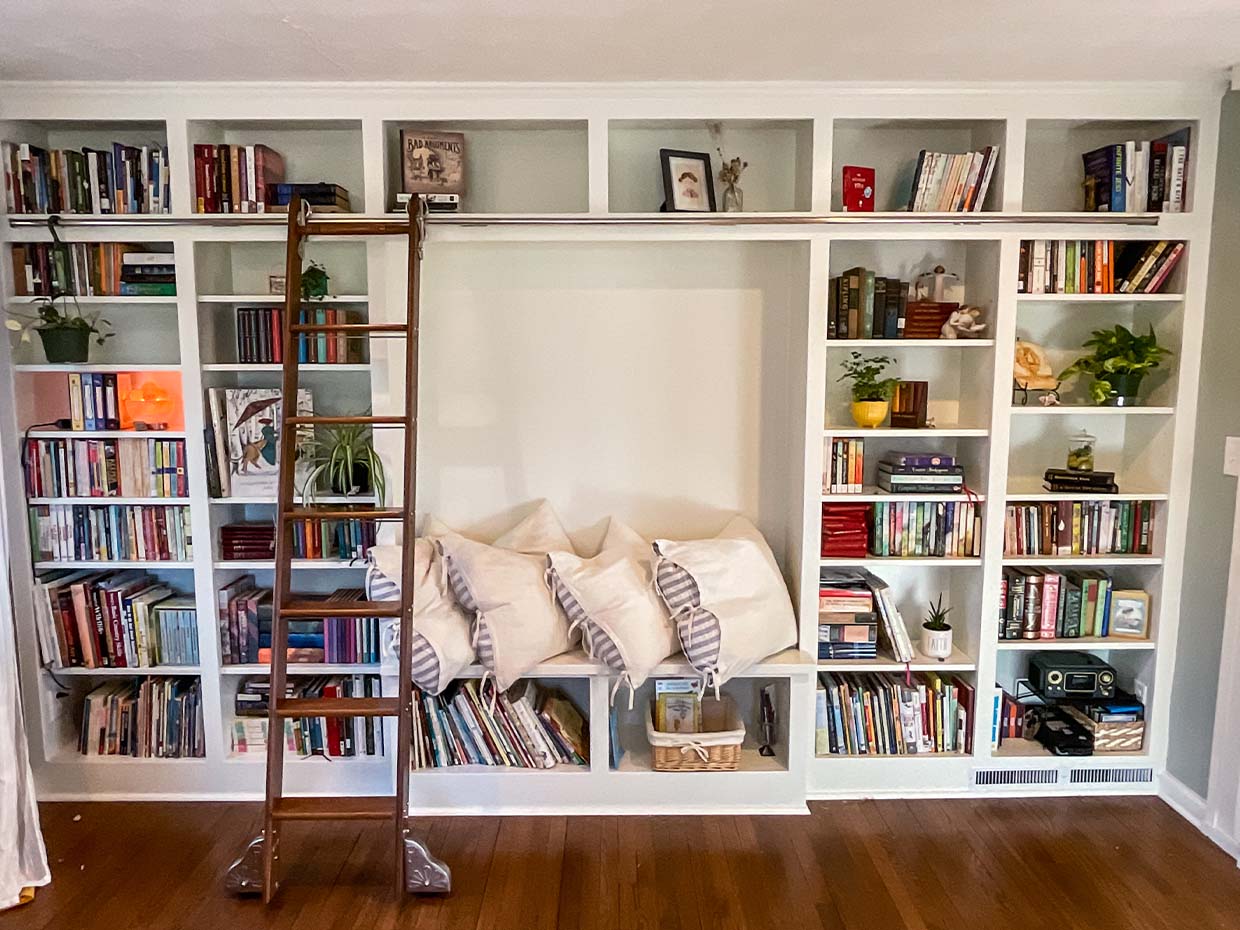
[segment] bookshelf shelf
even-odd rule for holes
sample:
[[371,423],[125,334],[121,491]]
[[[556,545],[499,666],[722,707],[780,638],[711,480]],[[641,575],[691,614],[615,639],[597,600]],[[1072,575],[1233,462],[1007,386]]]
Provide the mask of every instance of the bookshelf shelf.
[[45,669],[48,673],[57,677],[65,676],[86,678],[105,677],[197,676],[202,675],[202,669],[197,666],[154,666],[150,667],[110,667],[92,668],[74,667]]
[[[0,366],[17,374],[0,403],[0,454],[16,463],[25,426],[67,415],[52,390],[67,372],[153,371],[181,386],[186,416],[176,431],[32,431],[33,439],[185,439],[189,498],[40,498],[32,504],[188,506],[197,544],[192,562],[32,561],[23,513],[7,527],[14,578],[47,569],[142,569],[197,598],[201,667],[57,671],[74,695],[118,677],[155,674],[201,679],[206,760],[87,758],[66,751],[64,705],[47,700],[28,585],[14,585],[23,684],[40,793],[50,797],[256,797],[262,794],[264,754],[236,759],[229,751],[232,696],[244,676],[268,674],[264,665],[218,665],[218,589],[247,572],[270,587],[273,560],[219,560],[219,526],[273,515],[274,495],[211,499],[205,482],[204,389],[275,386],[280,367],[237,362],[236,310],[282,306],[268,279],[284,272],[286,214],[195,214],[193,144],[268,144],[286,158],[288,180],[337,182],[348,188],[354,215],[391,218],[398,188],[401,126],[465,132],[469,178],[463,213],[428,216],[426,374],[418,508],[478,532],[525,503],[527,485],[553,501],[575,536],[606,512],[675,539],[717,532],[713,514],[738,511],[754,517],[775,548],[798,614],[798,643],[727,683],[748,708],[766,683],[780,689],[778,757],[767,761],[747,745],[740,773],[654,774],[629,718],[619,770],[610,771],[607,752],[613,671],[578,651],[540,664],[532,676],[569,692],[592,724],[591,767],[564,772],[461,768],[417,772],[417,814],[803,811],[805,798],[988,793],[972,779],[975,767],[1069,767],[1061,758],[989,751],[991,686],[1041,648],[1097,650],[1148,688],[1147,754],[1071,762],[1101,768],[1128,757],[1165,770],[1178,619],[1198,363],[1190,349],[1201,340],[1212,204],[1190,193],[1212,189],[1219,104],[1214,86],[1046,86],[926,85],[909,94],[861,86],[623,88],[469,88],[291,87],[277,98],[252,86],[126,88],[122,110],[155,118],[98,121],[98,87],[17,87],[5,96],[5,114],[32,143],[60,148],[160,141],[169,145],[174,170],[171,214],[61,217],[64,242],[146,242],[176,255],[178,296],[77,298],[83,310],[102,310],[119,332],[83,366],[46,365],[41,344],[0,346]],[[888,582],[909,628],[939,593],[952,608],[958,651],[945,663],[917,660],[912,668],[953,673],[976,687],[975,755],[815,757],[813,683],[819,668],[899,674],[897,662],[817,662],[817,577],[819,567],[865,567]],[[822,504],[966,500],[966,495],[882,494],[867,471],[862,495],[823,494],[823,461],[836,437],[865,439],[865,455],[942,450],[961,459],[983,513],[982,557],[820,559]],[[1010,346],[1018,334],[1063,355],[1100,322],[1149,323],[1176,353],[1141,408],[1011,406]],[[994,617],[1004,567],[1105,568],[1126,586],[1146,587],[1158,609],[1151,641],[995,641]],[[963,277],[966,302],[985,308],[983,340],[827,340],[828,278],[857,265],[908,281],[939,264]],[[1022,239],[1187,240],[1187,256],[1160,294],[1016,294]],[[1002,527],[1008,501],[1156,500],[1154,556],[1003,557]],[[1105,142],[1153,136],[1192,127],[1188,213],[1081,213],[1081,154]],[[331,306],[388,321],[404,300],[404,257],[392,244],[365,238],[309,242],[306,256],[327,266]],[[723,152],[745,158],[745,214],[661,214],[660,147],[717,153],[705,121],[721,117]],[[850,350],[897,356],[896,377],[929,381],[931,429],[859,428],[852,424],[838,366]],[[1002,151],[981,213],[903,212],[918,151],[961,152],[998,144]],[[304,366],[318,413],[398,412],[403,382],[386,343],[373,343],[369,364]],[[293,763],[293,793],[381,794],[391,787],[390,756]],[[1098,468],[1115,471],[1122,495],[1053,494],[1040,489],[1042,468],[1061,465],[1068,434],[1086,425],[1098,438]],[[295,588],[320,594],[361,583],[364,561],[295,560]],[[841,178],[845,164],[876,168],[876,213],[842,213]],[[0,239],[10,243],[47,242],[47,216],[0,215]],[[711,412],[689,455],[676,445],[684,429],[658,420],[668,408]],[[1070,783],[1066,776],[1045,790],[1058,794],[1151,792],[1151,785]],[[379,673],[381,666],[325,664],[290,667],[293,676]],[[559,453],[574,440],[587,458],[592,492],[580,495],[582,464]],[[606,442],[580,432],[604,406],[612,419]],[[3,469],[5,498],[23,500],[21,468]],[[398,461],[399,441],[383,431],[375,441],[387,465]],[[680,656],[656,667],[659,678],[691,674]],[[658,365],[647,336],[654,331],[672,364]],[[361,499],[323,495],[321,504],[361,503]],[[8,296],[17,310],[37,298]]]
[[1100,637],[1081,637],[1066,639],[1006,640],[999,640],[997,645],[999,651],[1077,650],[1086,651],[1131,650],[1141,651],[1157,649],[1157,642],[1153,640],[1142,640]]
[[956,349],[994,349],[994,339],[947,339],[827,339],[827,349],[869,348],[880,349],[922,348],[947,350]]
[[164,506],[187,505],[191,499],[187,497],[100,497],[81,496],[77,497],[52,497],[28,498],[28,503],[40,505],[56,505],[63,504],[86,505],[140,505],[151,506],[155,505]]
[[[290,662],[287,667],[289,675],[336,675],[379,674],[385,669],[378,664],[356,663],[298,663]],[[266,664],[221,664],[218,673],[225,676],[265,676],[270,674],[270,666]],[[394,673],[394,668],[387,671]]]
[[[210,498],[209,503],[213,506],[224,506],[277,505],[276,497],[242,496],[222,498]],[[347,496],[341,495],[317,495],[312,502],[316,504],[363,504],[373,502],[373,497],[359,495]],[[299,495],[294,495],[294,502],[303,503],[304,499]]]
[[[912,671],[935,671],[948,672],[977,671],[977,662],[958,647],[954,648],[951,656],[944,660],[934,659],[926,656],[915,646],[916,657],[906,666]],[[860,660],[835,660],[819,659],[817,665],[818,671],[839,672],[904,672],[906,664],[891,658],[880,657],[876,659]]]
[[872,486],[867,486],[862,493],[823,493],[822,498],[823,502],[837,503],[890,502],[912,501],[953,502],[974,500],[985,501],[985,494],[970,495],[962,493],[941,494],[921,493],[903,493],[887,492]]
[[1040,566],[1044,567],[1069,566],[1155,566],[1163,564],[1163,559],[1156,556],[1134,555],[1061,556],[1053,556],[1004,557],[1001,561],[1004,566]]
[[1029,406],[1011,406],[1012,416],[1171,416],[1176,412],[1173,406],[1149,406],[1115,407],[1077,405],[1042,406],[1027,405]]

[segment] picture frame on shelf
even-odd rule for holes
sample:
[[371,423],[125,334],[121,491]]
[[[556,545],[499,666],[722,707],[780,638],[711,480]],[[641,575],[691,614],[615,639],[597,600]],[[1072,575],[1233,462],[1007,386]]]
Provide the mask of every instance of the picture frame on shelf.
[[665,199],[660,212],[716,212],[716,201],[710,155],[706,153],[664,149],[660,149],[659,154],[662,172]]
[[463,194],[465,190],[465,159],[466,143],[464,133],[426,130],[412,128],[400,130],[402,189],[403,193],[438,194]]
[[1149,638],[1149,618],[1150,596],[1145,590],[1117,590],[1112,593],[1109,636],[1144,640]]

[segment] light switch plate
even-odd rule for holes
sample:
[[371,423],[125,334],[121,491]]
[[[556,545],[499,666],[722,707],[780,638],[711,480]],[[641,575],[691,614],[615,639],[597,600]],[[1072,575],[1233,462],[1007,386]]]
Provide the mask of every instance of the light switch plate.
[[1224,473],[1233,476],[1240,476],[1240,437],[1228,436],[1225,441],[1224,462]]

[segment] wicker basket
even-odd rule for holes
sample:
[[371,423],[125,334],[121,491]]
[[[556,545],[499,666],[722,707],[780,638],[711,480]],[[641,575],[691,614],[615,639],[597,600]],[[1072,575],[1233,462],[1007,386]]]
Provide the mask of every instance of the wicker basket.
[[1145,721],[1125,722],[1098,722],[1075,707],[1068,705],[1064,710],[1093,734],[1094,742],[1094,753],[1118,752],[1125,753],[1138,753],[1143,749]]
[[647,737],[651,747],[653,770],[667,772],[735,771],[739,768],[741,749],[745,736],[745,727],[734,701],[727,694],[718,700],[705,696],[702,701],[703,732],[685,734],[660,732],[655,729],[654,720],[655,706],[652,701],[646,720]]

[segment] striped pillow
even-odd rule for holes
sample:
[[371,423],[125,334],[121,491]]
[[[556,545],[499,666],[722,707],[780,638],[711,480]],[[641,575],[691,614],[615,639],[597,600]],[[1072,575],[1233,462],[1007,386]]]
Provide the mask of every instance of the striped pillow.
[[689,664],[700,673],[707,675],[714,672],[719,663],[721,634],[718,618],[711,612],[702,608],[699,588],[693,576],[679,565],[664,557],[659,557],[656,571],[656,584],[660,595],[676,623],[677,633]]
[[[440,689],[440,662],[438,654],[427,638],[414,630],[412,642],[411,679],[421,690],[436,694]],[[372,564],[366,569],[365,588],[367,599],[374,601],[394,601],[400,599],[400,585]],[[399,620],[380,621],[386,623],[388,631],[381,641],[384,657],[398,655],[399,643]]]
[[570,622],[570,632],[579,627],[583,630],[583,639],[588,655],[604,663],[621,674],[627,670],[618,647],[612,638],[596,624],[589,622],[589,616],[576,597],[564,583],[554,568],[548,568],[547,577],[554,593]]

